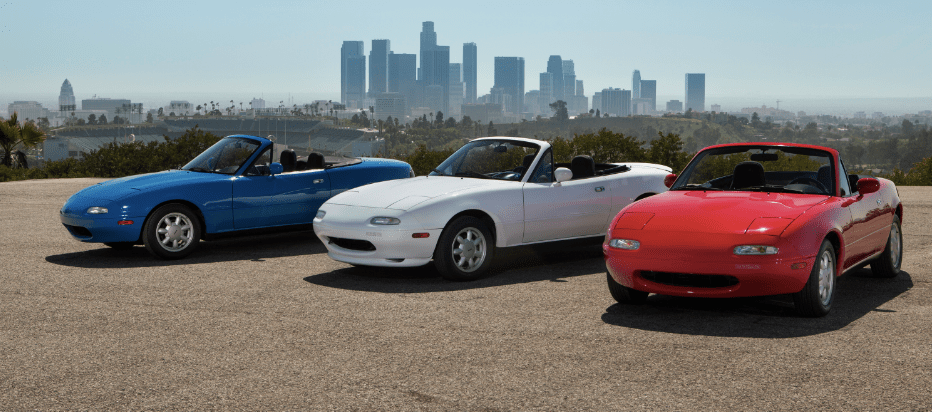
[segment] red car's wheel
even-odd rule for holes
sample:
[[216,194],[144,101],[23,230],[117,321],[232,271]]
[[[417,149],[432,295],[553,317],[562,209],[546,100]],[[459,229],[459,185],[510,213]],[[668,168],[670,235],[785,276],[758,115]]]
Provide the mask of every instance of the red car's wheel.
[[870,264],[872,272],[877,277],[891,278],[897,276],[900,271],[902,260],[902,236],[900,220],[898,216],[894,216],[885,250],[879,257]]
[[794,301],[796,310],[799,315],[809,317],[822,317],[829,313],[834,299],[837,271],[835,250],[830,241],[824,240],[817,255],[808,281],[801,291],[794,294]]
[[607,273],[607,282],[610,293],[617,302],[623,304],[640,304],[645,302],[649,293],[629,288],[618,283],[612,278],[611,274]]

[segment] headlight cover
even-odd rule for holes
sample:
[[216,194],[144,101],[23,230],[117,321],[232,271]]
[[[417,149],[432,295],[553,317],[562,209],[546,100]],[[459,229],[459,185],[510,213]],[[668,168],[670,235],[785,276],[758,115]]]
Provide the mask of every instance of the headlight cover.
[[315,219],[323,219],[326,214],[326,211],[322,210],[318,210],[316,214]]
[[634,240],[624,239],[610,239],[609,246],[613,248],[627,250],[635,250],[639,249],[640,245],[638,241]]
[[375,225],[398,225],[401,223],[400,219],[392,217],[377,217],[370,218],[370,224]]
[[91,214],[106,214],[108,213],[108,209],[103,207],[93,206],[95,207],[91,207],[86,210],[86,213]]
[[779,249],[773,246],[755,245],[742,245],[734,248],[733,253],[736,255],[773,255],[778,253]]

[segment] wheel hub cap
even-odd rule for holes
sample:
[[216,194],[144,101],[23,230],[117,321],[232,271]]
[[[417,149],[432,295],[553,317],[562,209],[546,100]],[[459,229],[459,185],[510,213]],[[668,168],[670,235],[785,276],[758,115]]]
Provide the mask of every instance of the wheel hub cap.
[[452,247],[452,255],[454,263],[461,271],[468,272],[474,271],[482,265],[486,257],[486,242],[484,237],[481,232],[474,228],[465,228],[456,235]]

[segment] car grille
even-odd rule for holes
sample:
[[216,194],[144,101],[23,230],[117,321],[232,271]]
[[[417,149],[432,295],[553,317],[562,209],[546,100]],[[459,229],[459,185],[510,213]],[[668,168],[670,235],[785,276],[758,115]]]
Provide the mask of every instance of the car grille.
[[363,240],[340,238],[334,237],[330,237],[328,242],[337,246],[345,249],[361,251],[375,251],[376,248],[371,242]]
[[91,232],[86,228],[78,226],[68,225],[66,224],[64,225],[74,236],[82,238],[88,238],[92,237]]
[[638,274],[643,278],[652,282],[673,286],[706,288],[712,288],[727,287],[736,285],[740,282],[736,277],[727,275],[708,275],[681,273],[646,271],[642,271]]

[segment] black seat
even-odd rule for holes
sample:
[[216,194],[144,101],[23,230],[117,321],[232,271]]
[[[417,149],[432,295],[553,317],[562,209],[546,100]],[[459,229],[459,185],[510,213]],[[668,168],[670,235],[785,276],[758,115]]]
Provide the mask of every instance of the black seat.
[[580,179],[595,176],[595,162],[589,155],[578,155],[572,159],[570,168],[573,174],[571,179]]
[[305,159],[300,159],[296,161],[296,171],[302,171],[307,169],[307,160]]
[[765,184],[764,169],[760,163],[753,161],[744,161],[735,166],[733,173],[733,176],[731,188],[736,189],[759,186],[763,186]]
[[522,161],[522,165],[517,167],[512,170],[518,173],[522,173],[526,172],[531,165],[536,156],[535,154],[529,154],[524,156]]
[[325,168],[324,156],[319,153],[313,152],[308,155],[307,164],[307,169],[311,170],[314,169],[321,169]]
[[280,155],[280,163],[282,164],[284,173],[291,172],[295,170],[297,157],[295,153],[292,149],[288,149],[283,151]]
[[831,170],[831,165],[824,165],[819,168],[817,174],[817,180],[829,191],[829,195],[834,193],[834,187]]

